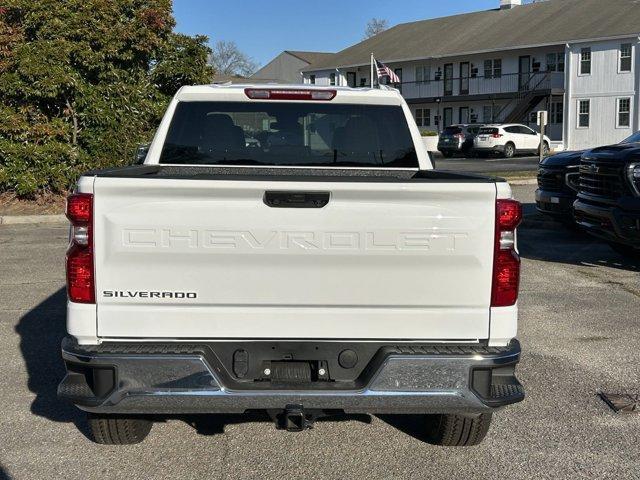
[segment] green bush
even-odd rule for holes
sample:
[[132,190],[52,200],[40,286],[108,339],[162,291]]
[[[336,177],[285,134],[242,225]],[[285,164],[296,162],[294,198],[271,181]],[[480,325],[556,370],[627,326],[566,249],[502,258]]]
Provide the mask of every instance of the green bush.
[[426,137],[437,136],[439,135],[437,131],[435,131],[422,129],[420,130],[421,136]]
[[0,191],[11,191],[22,197],[30,197],[42,192],[65,193],[85,170],[131,163],[136,144],[150,139],[170,98],[180,86],[187,84],[209,83],[214,73],[207,63],[209,51],[206,36],[191,37],[175,33],[170,0],[30,0],[3,0],[0,10]]

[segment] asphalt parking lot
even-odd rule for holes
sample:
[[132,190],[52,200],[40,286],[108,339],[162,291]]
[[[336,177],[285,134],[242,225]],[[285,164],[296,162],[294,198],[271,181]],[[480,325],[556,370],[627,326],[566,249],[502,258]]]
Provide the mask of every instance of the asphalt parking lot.
[[398,429],[379,417],[317,423],[315,429],[299,434],[280,432],[260,418],[247,419],[232,416],[171,419],[155,426],[146,442],[132,447],[108,447],[92,444],[74,425],[84,428],[82,414],[72,406],[57,401],[56,387],[64,372],[59,357],[59,344],[65,330],[65,302],[63,260],[68,229],[63,225],[0,226],[0,360],[2,375],[0,394],[0,479],[80,478],[85,479],[119,478],[138,479],[163,478],[197,479],[212,478],[439,478],[511,478],[640,478],[640,414],[616,415],[596,396],[597,391],[640,393],[640,328],[640,265],[624,259],[599,242],[544,219],[533,208],[533,186],[514,187],[517,198],[525,203],[526,219],[519,236],[523,263],[521,299],[520,336],[524,350],[519,376],[527,391],[527,400],[496,414],[488,438],[481,446],[465,449],[439,448],[420,442],[417,419],[407,417]]

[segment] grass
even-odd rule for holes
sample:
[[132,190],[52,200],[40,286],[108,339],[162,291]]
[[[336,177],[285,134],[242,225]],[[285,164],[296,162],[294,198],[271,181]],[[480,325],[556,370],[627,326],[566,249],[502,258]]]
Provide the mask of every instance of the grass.
[[537,176],[537,170],[533,170],[531,171],[511,171],[495,172],[491,172],[486,175],[504,178],[507,180],[524,180],[535,179]]

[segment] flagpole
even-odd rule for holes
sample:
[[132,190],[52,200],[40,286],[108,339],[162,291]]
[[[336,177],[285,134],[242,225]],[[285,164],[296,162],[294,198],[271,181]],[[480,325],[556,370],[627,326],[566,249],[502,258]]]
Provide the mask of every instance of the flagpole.
[[374,55],[375,54],[371,53],[371,60],[370,64],[371,70],[371,88],[374,88]]

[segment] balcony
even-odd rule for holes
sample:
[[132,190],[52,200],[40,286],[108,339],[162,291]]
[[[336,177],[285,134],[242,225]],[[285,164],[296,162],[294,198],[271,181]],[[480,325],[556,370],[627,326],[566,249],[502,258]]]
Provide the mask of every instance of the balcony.
[[497,99],[510,99],[527,92],[541,92],[557,94],[564,93],[565,72],[533,72],[524,74],[505,74],[493,77],[480,77],[456,78],[416,82],[405,82],[396,86],[400,88],[403,95],[410,103],[428,103],[440,98],[444,99],[449,98],[453,101],[480,100],[492,98]]

